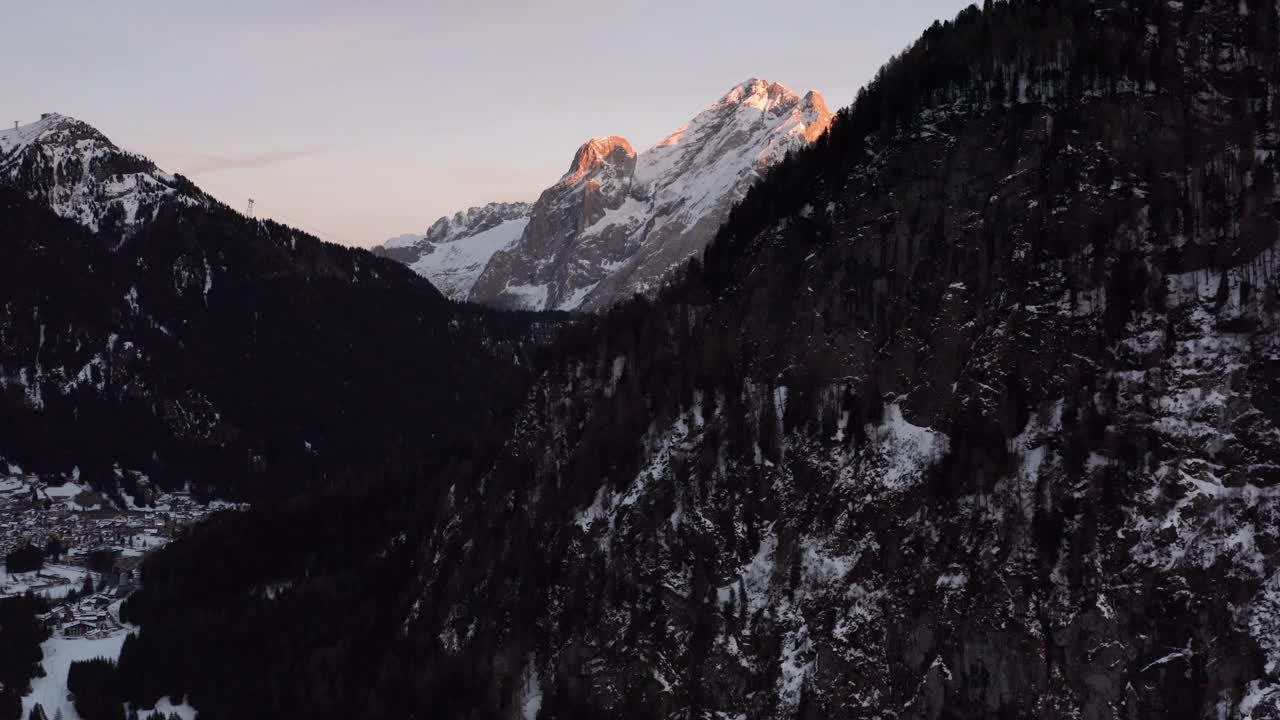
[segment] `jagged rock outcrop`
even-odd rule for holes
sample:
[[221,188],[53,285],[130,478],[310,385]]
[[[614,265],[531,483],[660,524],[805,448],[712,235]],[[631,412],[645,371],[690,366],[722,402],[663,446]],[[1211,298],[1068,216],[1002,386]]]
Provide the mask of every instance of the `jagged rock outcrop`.
[[514,202],[510,203],[494,203],[472,208],[438,219],[425,234],[408,234],[393,238],[372,249],[373,253],[403,263],[427,279],[449,298],[466,301],[472,288],[494,253],[510,246],[520,237],[528,223],[530,208],[528,203]]

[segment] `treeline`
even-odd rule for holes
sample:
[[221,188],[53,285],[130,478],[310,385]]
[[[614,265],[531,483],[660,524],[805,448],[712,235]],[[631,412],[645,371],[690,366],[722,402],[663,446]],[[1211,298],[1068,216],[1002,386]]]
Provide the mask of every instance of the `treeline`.
[[85,720],[126,720],[124,708],[115,674],[116,667],[114,660],[100,657],[71,663],[67,678],[67,688],[73,696],[75,711]]
[[22,710],[21,698],[31,691],[31,679],[43,676],[43,671],[40,666],[43,656],[40,646],[50,635],[44,624],[37,616],[49,611],[48,602],[42,597],[29,593],[25,595],[0,599],[0,660],[0,720],[21,720]]

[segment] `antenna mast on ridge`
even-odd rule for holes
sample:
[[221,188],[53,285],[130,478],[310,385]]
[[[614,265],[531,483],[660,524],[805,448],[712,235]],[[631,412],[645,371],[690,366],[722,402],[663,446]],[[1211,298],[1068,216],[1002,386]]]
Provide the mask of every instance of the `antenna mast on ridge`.
[[254,217],[254,199],[249,198],[247,208],[247,214],[250,218]]

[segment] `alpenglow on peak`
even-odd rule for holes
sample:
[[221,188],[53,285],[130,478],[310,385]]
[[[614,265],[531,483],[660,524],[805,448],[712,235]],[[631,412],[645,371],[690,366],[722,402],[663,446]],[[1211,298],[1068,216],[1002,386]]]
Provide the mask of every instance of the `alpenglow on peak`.
[[579,181],[603,165],[624,165],[636,157],[636,152],[625,138],[618,136],[603,136],[592,138],[579,147],[571,163],[568,171],[561,181],[564,184],[571,184]]
[[[409,246],[399,237],[384,252],[411,265],[452,297],[508,308],[576,310],[599,309],[637,293],[654,292],[674,270],[703,249],[762,170],[825,133],[833,119],[821,95],[813,90],[801,96],[780,83],[753,77],[733,87],[649,150],[638,154],[623,136],[595,136],[578,147],[566,173],[530,206],[520,222],[512,218],[501,234],[457,241],[447,257],[434,250],[438,245],[425,237]],[[458,282],[463,263],[469,276],[479,262],[484,268],[473,281]],[[476,252],[464,252],[466,243],[474,243]]]

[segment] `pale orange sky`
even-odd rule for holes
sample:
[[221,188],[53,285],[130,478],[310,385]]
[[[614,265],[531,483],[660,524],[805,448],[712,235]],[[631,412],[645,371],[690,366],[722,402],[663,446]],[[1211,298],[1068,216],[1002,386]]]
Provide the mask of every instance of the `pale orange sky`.
[[810,0],[806,2],[651,0],[636,2],[449,0],[349,3],[296,0],[175,3],[170,0],[66,1],[14,4],[0,8],[0,67],[6,75],[0,105],[6,124],[56,110],[93,124],[122,146],[149,156],[165,169],[181,173],[235,208],[254,196],[259,215],[271,216],[337,242],[367,246],[403,232],[420,232],[441,215],[494,200],[531,200],[564,172],[576,148],[590,136],[618,134],[645,150],[748,76],[768,78],[800,91],[819,89],[833,109],[845,106],[884,61],[914,40],[935,19],[952,17],[968,3],[954,1]]

